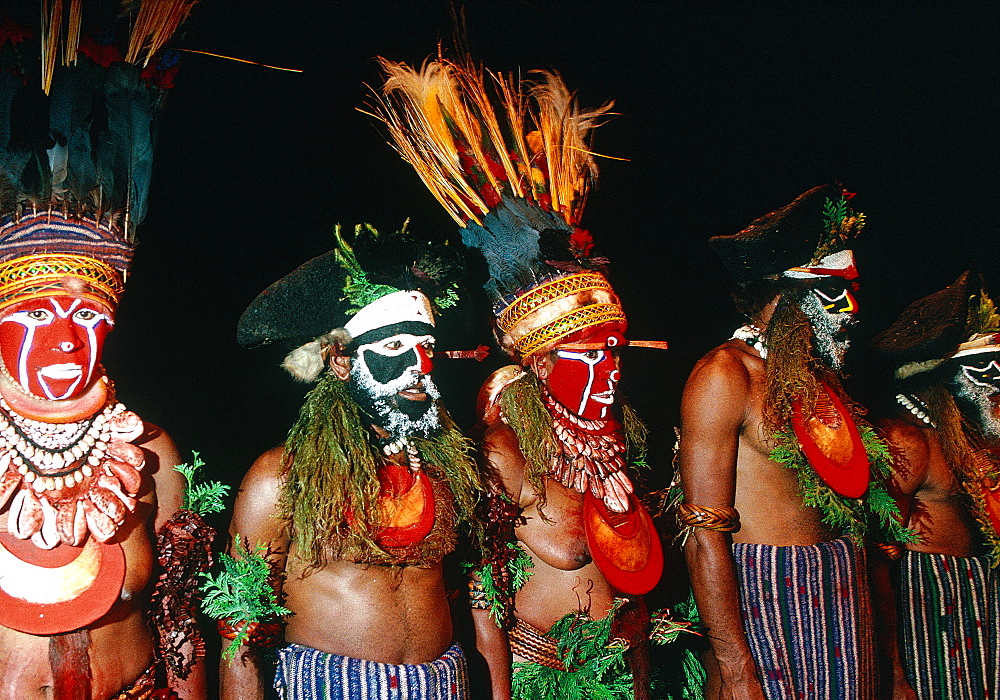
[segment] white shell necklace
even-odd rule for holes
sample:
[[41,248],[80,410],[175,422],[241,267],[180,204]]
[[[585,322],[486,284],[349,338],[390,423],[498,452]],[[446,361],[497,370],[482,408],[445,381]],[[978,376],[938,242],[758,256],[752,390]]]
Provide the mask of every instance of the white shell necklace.
[[110,417],[126,409],[122,404],[111,403],[87,420],[71,423],[45,423],[21,416],[12,410],[5,400],[0,397],[0,431],[11,464],[38,493],[73,485],[92,475],[94,466],[98,466],[107,450],[107,444],[111,437],[107,424]]
[[749,323],[735,330],[731,338],[743,341],[755,349],[762,359],[767,359],[767,349],[763,337],[763,331],[753,324]]
[[908,410],[921,421],[930,426],[935,428],[937,427],[930,417],[927,407],[914,396],[910,396],[902,394],[897,394],[896,399],[898,403]]

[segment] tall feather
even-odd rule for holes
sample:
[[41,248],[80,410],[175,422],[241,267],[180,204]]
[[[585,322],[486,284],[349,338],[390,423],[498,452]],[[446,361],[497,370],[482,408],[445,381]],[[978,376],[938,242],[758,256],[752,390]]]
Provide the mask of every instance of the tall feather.
[[126,56],[126,62],[147,66],[154,55],[159,52],[187,17],[198,0],[147,0],[141,3],[133,28]]
[[589,135],[611,108],[610,102],[595,110],[583,112],[557,72],[532,71],[533,80],[517,81],[513,76],[486,72],[468,60],[458,63],[440,57],[417,68],[380,58],[387,77],[370,113],[387,124],[393,147],[412,165],[433,195],[463,228],[463,242],[482,251],[489,266],[491,278],[486,287],[498,302],[559,272],[540,258],[539,240],[541,233],[558,229],[566,240],[580,221],[588,192],[599,171],[587,143]]
[[[5,64],[19,66],[23,74],[0,73],[0,196],[5,213],[20,205],[55,206],[70,213],[92,215],[118,222],[125,239],[134,243],[134,229],[147,213],[156,117],[162,99],[161,68],[149,65],[198,0],[100,0],[86,5],[94,11],[84,17],[82,0],[41,0],[40,52],[32,56],[30,42],[22,40],[31,33],[24,31],[0,50],[17,54]],[[120,45],[108,44],[117,36],[124,40]],[[135,21],[122,32],[129,16]]]

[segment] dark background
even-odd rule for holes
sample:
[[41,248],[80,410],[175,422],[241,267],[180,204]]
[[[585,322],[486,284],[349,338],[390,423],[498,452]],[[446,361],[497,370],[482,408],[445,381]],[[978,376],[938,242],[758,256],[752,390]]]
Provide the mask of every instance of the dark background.
[[[704,242],[712,235],[729,234],[815,185],[837,179],[858,194],[851,204],[869,216],[856,248],[862,276],[861,319],[849,365],[852,392],[868,401],[884,376],[863,346],[912,300],[944,287],[968,266],[976,264],[999,295],[997,220],[997,12],[995,3],[793,3],[521,2],[507,1],[461,3],[473,55],[494,70],[557,68],[586,107],[614,98],[619,115],[596,132],[595,151],[629,160],[601,160],[602,175],[583,221],[613,264],[612,280],[623,298],[634,338],[667,339],[670,351],[628,350],[622,388],[653,430],[655,486],[667,478],[667,453],[683,381],[695,360],[741,324],[727,296],[727,277]],[[200,450],[214,477],[236,485],[255,456],[282,440],[306,391],[278,367],[284,348],[245,350],[235,344],[235,325],[243,309],[263,287],[332,246],[332,225],[367,221],[387,230],[409,218],[418,235],[455,236],[457,227],[385,141],[381,125],[356,110],[380,79],[374,56],[418,63],[452,38],[452,15],[448,2],[317,2],[206,0],[196,7],[181,46],[305,70],[298,74],[188,54],[162,120],[150,211],[105,361],[125,404],[168,430],[184,450]],[[468,426],[477,387],[500,358],[483,363],[441,360],[435,370],[451,411]],[[470,347],[486,339],[446,328],[451,347]]]

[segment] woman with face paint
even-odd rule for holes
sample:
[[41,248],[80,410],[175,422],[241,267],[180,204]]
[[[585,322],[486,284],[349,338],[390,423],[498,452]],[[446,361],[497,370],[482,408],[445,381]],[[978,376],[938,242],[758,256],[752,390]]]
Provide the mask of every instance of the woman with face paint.
[[[105,340],[111,330],[135,243],[135,229],[144,215],[155,107],[162,97],[161,44],[139,30],[133,38],[148,49],[126,63],[121,43],[128,44],[130,25],[83,12],[82,26],[71,26],[66,35],[51,35],[52,46],[81,48],[42,66],[36,40],[21,42],[14,17],[5,22],[4,65],[25,71],[0,82],[0,172],[0,437],[0,697],[24,700],[97,700],[158,697],[197,700],[206,697],[202,640],[194,622],[193,579],[209,565],[211,532],[195,513],[183,510],[185,478],[173,468],[181,461],[170,436],[121,405],[100,361]],[[163,3],[139,3],[134,9],[142,25],[166,41],[177,22],[162,16]],[[40,33],[58,32],[61,4],[41,3],[48,28]]]
[[[582,113],[558,75],[548,73],[519,85],[505,76],[482,76],[468,59],[460,64],[438,59],[419,70],[382,60],[388,76],[379,110],[397,147],[462,228],[463,242],[482,251],[489,266],[488,294],[493,298],[499,344],[518,363],[495,372],[480,391],[480,437],[484,461],[491,472],[493,494],[481,511],[488,533],[485,562],[472,583],[472,601],[478,648],[488,662],[493,698],[647,698],[650,690],[647,660],[650,618],[642,598],[659,582],[663,564],[660,540],[630,478],[631,463],[644,455],[645,427],[616,395],[620,372],[618,352],[625,345],[626,319],[619,300],[603,272],[604,259],[592,257],[593,239],[579,226],[586,190],[597,169],[585,137],[610,106]],[[497,78],[499,95],[489,95],[485,85]],[[423,95],[447,95],[446,99],[424,103]],[[595,651],[579,651],[584,639]]]
[[[1000,313],[968,271],[947,288],[911,304],[891,327],[875,338],[874,347],[895,365],[897,414],[880,423],[894,449],[894,482],[902,517],[920,539],[893,550],[896,559],[895,594],[903,669],[919,700],[983,700],[994,697],[1000,683],[997,660],[1000,649],[1000,578],[996,566],[1000,552]],[[888,597],[889,620],[896,614]]]
[[[432,301],[445,307],[464,268],[448,248],[419,244],[403,234],[380,236],[372,228],[359,226],[353,247],[338,234],[339,248],[308,262],[262,292],[241,317],[237,340],[247,346],[283,340],[294,347],[283,366],[300,381],[315,382],[285,443],[263,454],[244,476],[229,532],[254,548],[260,546],[274,574],[271,582],[293,614],[284,620],[251,621],[255,628],[271,627],[271,636],[251,635],[221,667],[222,697],[228,700],[263,698],[271,682],[284,700],[312,700],[316,688],[327,688],[327,697],[359,699],[376,696],[387,700],[468,698],[465,655],[454,639],[441,559],[455,548],[459,529],[476,532],[472,510],[481,486],[469,447],[443,407],[431,375],[435,325]],[[220,620],[220,632],[231,641],[247,619]],[[270,679],[264,646],[279,644],[277,674]]]

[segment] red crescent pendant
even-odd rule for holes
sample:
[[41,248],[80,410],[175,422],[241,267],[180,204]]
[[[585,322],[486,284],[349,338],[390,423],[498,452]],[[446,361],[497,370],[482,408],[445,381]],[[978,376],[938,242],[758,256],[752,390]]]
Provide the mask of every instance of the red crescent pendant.
[[6,532],[1,532],[0,540],[0,625],[35,635],[49,635],[71,631],[87,626],[107,613],[120,596],[125,576],[125,555],[118,542],[99,543],[91,535],[81,548],[61,544],[50,550],[39,549],[29,540],[21,540]]
[[389,464],[379,470],[381,486],[379,499],[383,526],[375,538],[381,546],[389,548],[410,546],[419,542],[429,535],[433,528],[435,517],[435,507],[433,487],[423,470],[412,471],[407,465]]
[[632,494],[628,495],[629,509],[625,514],[615,513],[607,509],[603,502],[589,491],[584,494],[583,513],[586,536],[590,553],[598,567],[613,587],[622,593],[636,595],[645,594],[654,588],[659,581],[663,570],[663,556],[661,542],[646,507]]
[[840,397],[824,383],[820,382],[813,415],[806,417],[802,416],[801,402],[797,399],[793,404],[792,423],[793,431],[808,461],[820,479],[836,493],[846,498],[860,498],[868,489],[870,478],[870,463],[856,423]]

